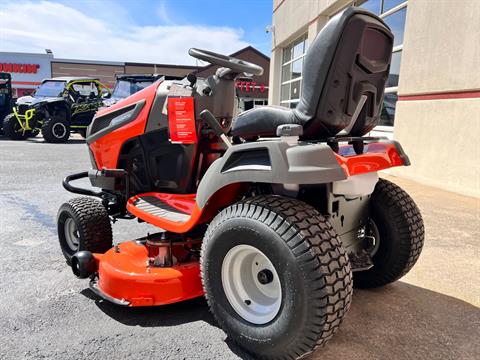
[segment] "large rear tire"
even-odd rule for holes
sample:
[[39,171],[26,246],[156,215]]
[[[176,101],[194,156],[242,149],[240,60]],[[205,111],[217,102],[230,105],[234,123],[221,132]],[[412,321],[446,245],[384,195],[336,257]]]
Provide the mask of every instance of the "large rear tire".
[[315,348],[324,344],[337,330],[350,305],[352,293],[352,276],[349,261],[339,238],[328,221],[312,207],[300,201],[276,196],[260,196],[230,206],[217,215],[209,226],[203,241],[201,259],[201,271],[204,290],[211,310],[216,320],[225,332],[246,351],[260,358],[275,359],[296,359],[312,352]]
[[28,132],[24,131],[23,130],[18,122],[17,118],[16,118],[15,114],[11,113],[4,118],[3,123],[3,131],[5,136],[13,140],[24,140],[29,136]]
[[69,139],[70,133],[70,125],[63,112],[61,112],[57,115],[48,117],[44,122],[41,129],[42,135],[45,141],[51,143],[65,143]]
[[375,253],[372,258],[374,266],[368,270],[354,273],[354,286],[360,288],[373,288],[383,286],[399,279],[409,272],[419,258],[424,242],[424,224],[418,207],[409,195],[398,186],[384,179],[380,179],[376,186],[371,198],[371,220],[375,229],[374,236],[377,244]]
[[105,208],[100,201],[87,197],[77,197],[61,205],[57,217],[57,227],[60,245],[63,255],[70,266],[72,257],[78,251],[86,250],[95,253],[103,253],[110,249],[113,243],[112,230],[108,214]]

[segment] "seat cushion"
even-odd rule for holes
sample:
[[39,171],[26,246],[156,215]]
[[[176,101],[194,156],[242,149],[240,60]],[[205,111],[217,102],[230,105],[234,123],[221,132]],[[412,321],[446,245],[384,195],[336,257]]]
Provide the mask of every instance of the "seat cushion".
[[279,125],[288,124],[297,124],[304,125],[295,116],[293,110],[284,107],[276,106],[265,106],[263,107],[255,108],[242,113],[233,120],[231,135],[234,136],[238,136],[243,138],[264,137],[276,136],[276,130]]

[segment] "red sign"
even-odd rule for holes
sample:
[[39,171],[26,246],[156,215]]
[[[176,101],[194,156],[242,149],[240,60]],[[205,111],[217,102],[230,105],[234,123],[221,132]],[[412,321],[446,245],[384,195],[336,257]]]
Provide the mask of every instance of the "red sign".
[[196,143],[197,139],[195,124],[194,104],[193,97],[175,98],[168,97],[168,107],[169,129],[171,142],[186,144],[191,144]]
[[235,85],[236,87],[237,88],[246,92],[253,92],[258,91],[262,93],[264,93],[267,88],[264,83],[257,84],[256,82],[242,81],[236,81]]
[[7,63],[0,63],[0,72],[17,73],[27,73],[36,74],[41,65],[37,64],[27,64]]

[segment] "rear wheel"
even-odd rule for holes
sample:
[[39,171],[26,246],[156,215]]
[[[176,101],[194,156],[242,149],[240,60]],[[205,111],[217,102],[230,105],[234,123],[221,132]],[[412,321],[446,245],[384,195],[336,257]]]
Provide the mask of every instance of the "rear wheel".
[[276,196],[260,196],[231,206],[216,216],[210,225],[203,240],[201,262],[201,271],[205,294],[214,317],[227,334],[244,349],[258,357],[273,359],[295,359],[309,353],[327,341],[337,330],[350,305],[352,290],[352,276],[349,262],[338,236],[327,220],[312,207],[300,201]]
[[62,143],[67,141],[70,135],[70,126],[68,120],[63,116],[61,116],[62,113],[52,116],[48,117],[43,123],[41,131],[44,138],[46,142],[55,143]]
[[354,282],[356,288],[370,288],[379,287],[395,281],[409,272],[419,258],[424,242],[424,225],[419,209],[410,196],[398,186],[384,179],[380,179],[376,186],[371,198],[371,222],[370,226],[371,234],[375,239],[375,244],[371,252],[374,266],[368,270],[354,273]]
[[4,118],[3,123],[3,127],[4,135],[9,138],[13,140],[25,140],[28,136],[28,132],[24,131],[18,121],[15,115],[16,114],[11,113]]
[[71,264],[72,257],[76,252],[84,250],[90,251],[94,253],[104,253],[112,247],[112,230],[108,214],[104,206],[97,200],[86,197],[79,197],[71,200],[61,205],[57,217],[57,227],[60,245],[64,255],[68,264]]

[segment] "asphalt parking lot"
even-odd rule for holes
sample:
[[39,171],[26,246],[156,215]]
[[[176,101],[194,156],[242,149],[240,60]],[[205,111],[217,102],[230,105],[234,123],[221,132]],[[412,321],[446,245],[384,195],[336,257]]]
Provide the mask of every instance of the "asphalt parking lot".
[[[67,174],[88,169],[90,165],[84,142],[77,137],[64,144],[46,144],[40,137],[20,143],[0,138],[0,359],[106,359],[230,359],[247,358],[216,325],[203,299],[158,308],[123,308],[99,300],[88,288],[87,281],[76,279],[66,265],[57,243],[55,217],[59,205],[73,196],[62,188],[61,180]],[[329,344],[314,354],[315,359],[480,359],[480,289],[478,277],[480,273],[480,200],[446,192],[401,179],[392,179],[410,192],[421,208],[426,226],[426,245],[417,265],[403,280],[382,289],[355,292],[351,309],[341,329]],[[152,227],[132,221],[123,221],[114,225],[114,239],[121,241],[145,235]]]

